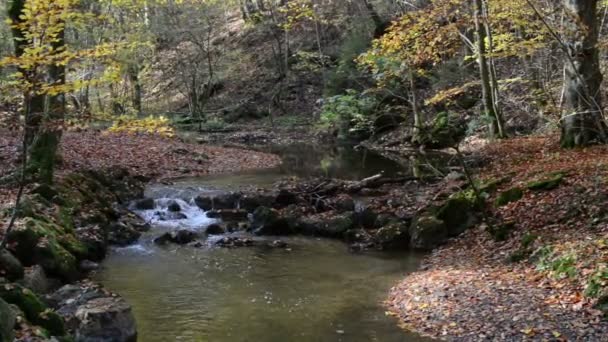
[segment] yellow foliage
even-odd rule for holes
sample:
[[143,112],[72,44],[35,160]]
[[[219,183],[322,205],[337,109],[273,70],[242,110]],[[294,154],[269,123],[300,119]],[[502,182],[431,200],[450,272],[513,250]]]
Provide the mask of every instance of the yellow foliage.
[[166,137],[174,137],[174,131],[170,124],[169,120],[163,116],[152,116],[141,119],[133,116],[120,116],[107,131],[115,133],[124,132],[131,134],[141,133],[156,134]]

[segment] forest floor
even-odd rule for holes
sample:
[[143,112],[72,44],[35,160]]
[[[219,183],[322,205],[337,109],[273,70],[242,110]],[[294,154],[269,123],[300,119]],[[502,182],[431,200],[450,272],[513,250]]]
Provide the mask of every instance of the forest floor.
[[[249,169],[266,168],[278,165],[282,161],[275,155],[236,148],[229,148],[186,142],[179,138],[167,138],[156,135],[101,132],[89,130],[74,132],[65,132],[62,138],[59,154],[61,158],[58,167],[57,173],[59,177],[74,171],[86,169],[103,169],[118,167],[127,169],[133,174],[156,180],[160,180],[179,177],[199,176],[209,174],[226,173]],[[0,176],[8,175],[20,165],[19,152],[21,133],[4,130],[0,132]],[[0,191],[0,203],[12,202],[15,190],[3,185]]]
[[[487,145],[478,152],[484,166],[477,173],[483,181],[501,179],[497,189],[487,200],[487,214],[493,227],[485,223],[479,224],[435,251],[424,261],[420,271],[409,275],[391,290],[387,304],[392,312],[399,317],[406,328],[427,336],[448,340],[468,341],[491,340],[558,340],[605,341],[608,334],[608,323],[598,306],[606,304],[608,292],[608,178],[608,146],[602,146],[573,150],[561,150],[557,137],[533,137],[512,139]],[[497,194],[517,187],[523,191],[522,197],[502,206],[496,204]],[[564,176],[546,189],[530,189],[531,182],[551,178],[558,174]],[[490,233],[494,227],[506,223],[510,229],[499,240]]]

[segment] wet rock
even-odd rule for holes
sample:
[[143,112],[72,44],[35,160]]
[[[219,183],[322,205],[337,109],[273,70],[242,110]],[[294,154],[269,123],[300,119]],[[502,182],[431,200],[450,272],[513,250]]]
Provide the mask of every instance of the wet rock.
[[146,198],[136,201],[134,205],[135,209],[140,210],[151,210],[155,208],[155,203],[154,199],[150,198]]
[[251,246],[255,245],[253,240],[248,238],[238,237],[230,236],[232,237],[224,237],[218,240],[214,243],[215,246],[222,247],[232,248],[233,247],[240,247]]
[[476,219],[474,213],[477,207],[475,195],[472,191],[464,191],[455,194],[446,200],[444,204],[440,207],[436,213],[436,217],[444,222],[448,229],[448,234],[451,238],[457,236],[475,223]]
[[173,242],[177,244],[186,244],[191,242],[198,238],[198,234],[196,232],[184,229],[182,229],[175,232]]
[[355,226],[354,218],[352,213],[345,214],[342,214],[325,217],[304,217],[298,221],[298,226],[301,232],[306,235],[320,236],[324,237],[339,238],[343,238],[346,232]]
[[365,228],[374,228],[376,223],[376,220],[378,215],[370,208],[365,208],[362,210],[358,211],[354,213],[354,219],[356,224],[361,226]]
[[24,269],[20,261],[9,251],[3,248],[0,252],[0,274],[9,280],[13,281],[22,278],[24,274]]
[[111,224],[109,229],[108,236],[108,242],[115,245],[122,246],[126,246],[132,244],[138,240],[142,233],[138,231],[131,226],[128,225],[123,222],[116,222]]
[[270,243],[270,247],[277,248],[287,248],[288,246],[289,245],[285,242],[281,240],[275,240]]
[[414,220],[409,230],[410,242],[411,247],[418,249],[430,250],[445,242],[449,236],[445,222],[434,216],[424,215]]
[[247,211],[248,212],[253,212],[257,208],[261,206],[270,207],[275,206],[275,201],[277,196],[276,192],[271,192],[263,191],[265,192],[259,191],[261,192],[256,192],[244,193],[240,199],[240,204],[239,208]]
[[169,243],[173,241],[173,237],[171,233],[167,232],[165,233],[164,233],[160,236],[154,239],[153,242],[158,245],[164,245]]
[[353,243],[358,242],[365,241],[369,236],[369,234],[363,229],[349,229],[349,230],[345,232],[344,237],[345,241]]
[[99,264],[90,260],[83,260],[79,263],[79,267],[81,271],[86,272],[90,272],[99,269]]
[[198,233],[186,229],[182,229],[177,231],[169,233],[169,232],[165,233],[158,237],[153,240],[154,243],[160,245],[164,245],[169,243],[173,243],[181,245],[184,245],[194,241],[198,238]]
[[248,219],[248,212],[243,209],[220,209],[218,210],[211,210],[206,213],[207,217],[212,218],[217,218],[223,221],[244,221]]
[[225,233],[225,229],[220,225],[218,224],[212,224],[208,226],[206,230],[206,233],[210,235],[220,235]]
[[14,336],[13,329],[15,325],[16,317],[15,313],[7,302],[0,298],[0,341],[13,341]]
[[214,209],[234,209],[238,207],[241,195],[237,193],[225,193],[221,194],[213,194],[209,195],[203,194],[200,195],[195,198],[195,203],[201,210],[208,211]]
[[92,260],[99,261],[106,255],[108,242],[107,237],[106,229],[99,225],[87,225],[82,227],[76,228],[75,235],[78,240],[85,245],[88,251],[88,258]]
[[169,211],[167,212],[159,211],[155,213],[155,214],[161,222],[162,221],[183,220],[189,218],[185,214],[181,212]]
[[171,201],[168,206],[168,211],[173,212],[180,212],[182,210],[180,205],[175,201]]
[[256,235],[286,235],[294,233],[290,225],[286,219],[280,217],[279,213],[275,210],[267,207],[258,207],[254,212],[252,216],[251,228]]

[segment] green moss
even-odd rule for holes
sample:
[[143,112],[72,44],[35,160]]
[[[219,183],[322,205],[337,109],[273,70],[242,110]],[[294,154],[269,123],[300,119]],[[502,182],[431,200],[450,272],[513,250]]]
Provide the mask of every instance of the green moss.
[[523,197],[523,191],[522,189],[518,187],[514,187],[514,188],[509,189],[502,192],[498,195],[495,202],[496,206],[502,206],[507,204],[513,202],[517,201]]
[[76,258],[54,239],[42,239],[36,246],[33,251],[35,263],[40,264],[49,275],[56,276],[66,280],[73,280],[77,278],[78,274]]
[[498,186],[499,186],[508,182],[511,180],[511,177],[502,177],[502,178],[486,180],[487,181],[481,182],[478,186],[478,188],[480,192],[491,193],[497,190]]
[[547,178],[536,181],[531,182],[527,184],[527,188],[534,191],[545,190],[552,190],[556,188],[560,185],[564,178],[564,173],[556,173]]
[[15,314],[9,305],[6,301],[0,298],[0,341],[13,341],[14,336],[13,329],[15,322]]
[[62,336],[66,333],[63,320],[59,315],[51,310],[29,289],[17,284],[4,284],[0,286],[0,297],[8,303],[16,305],[22,310],[27,320],[34,324],[38,325],[46,330],[51,334],[57,336]]
[[491,226],[489,230],[490,233],[495,241],[500,242],[500,241],[504,241],[508,238],[511,233],[515,228],[515,222],[508,222],[497,225]]
[[471,188],[471,190],[462,191],[451,196],[435,213],[436,217],[442,221],[448,226],[451,237],[459,234],[467,228],[473,219],[473,211],[477,209],[480,205],[474,192]]
[[64,234],[57,238],[57,240],[60,244],[63,247],[69,252],[75,256],[80,259],[85,259],[89,258],[89,251],[87,246],[73,235],[71,234]]

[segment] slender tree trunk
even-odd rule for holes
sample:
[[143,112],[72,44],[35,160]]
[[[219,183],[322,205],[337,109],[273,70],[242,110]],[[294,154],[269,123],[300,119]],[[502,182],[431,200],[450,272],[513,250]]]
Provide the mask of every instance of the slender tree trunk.
[[415,76],[413,70],[410,68],[408,68],[408,77],[410,85],[411,99],[411,105],[413,113],[414,119],[414,125],[412,133],[412,142],[420,142],[420,129],[422,124],[422,120],[420,114],[417,103],[417,98],[415,82]]
[[601,105],[600,85],[602,81],[602,75],[600,70],[597,44],[598,40],[598,26],[596,13],[597,7],[597,0],[563,0],[565,15],[565,32],[568,57],[564,67],[565,71],[564,86],[564,110],[561,121],[562,134],[561,143],[563,147],[569,147],[584,146],[599,142],[607,143],[607,129],[603,117],[603,111]]
[[494,138],[499,136],[498,122],[496,113],[494,109],[494,105],[490,77],[490,72],[487,61],[485,43],[486,36],[484,27],[481,21],[482,20],[483,10],[482,0],[475,0],[474,17],[477,42],[477,50],[482,92],[482,98],[485,114],[490,123],[488,128],[490,137]]
[[496,69],[492,52],[494,51],[493,38],[491,27],[489,20],[489,14],[486,0],[481,0],[483,8],[483,22],[486,36],[488,43],[488,47],[490,54],[487,58],[487,61],[489,69],[490,84],[492,96],[492,104],[496,120],[497,136],[501,139],[506,137],[504,130],[504,122],[501,109],[499,104],[500,94]]

